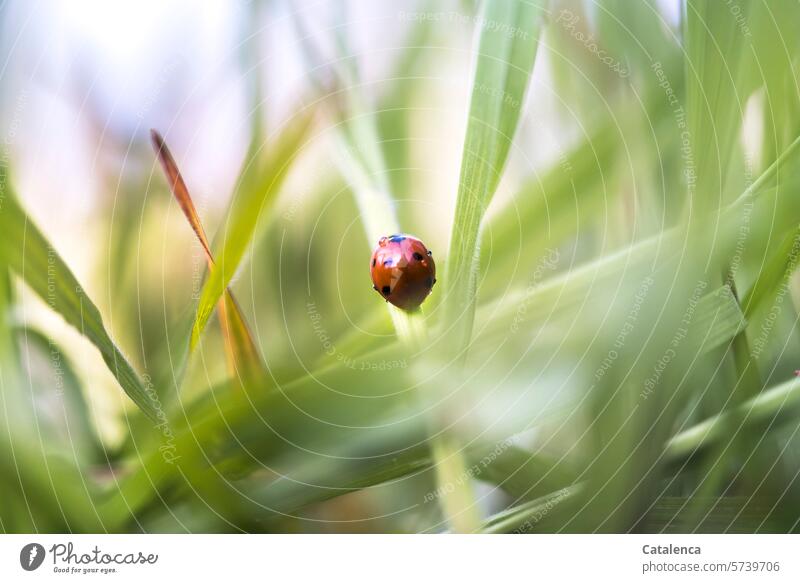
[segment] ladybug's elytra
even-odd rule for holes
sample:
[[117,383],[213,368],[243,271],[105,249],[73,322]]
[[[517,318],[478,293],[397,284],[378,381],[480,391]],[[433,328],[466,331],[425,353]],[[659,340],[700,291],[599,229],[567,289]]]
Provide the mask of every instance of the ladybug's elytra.
[[374,289],[387,301],[404,310],[413,311],[417,309],[429,294],[436,282],[435,273],[435,264],[432,254],[418,238],[405,234],[396,234],[381,238],[371,257],[370,270]]

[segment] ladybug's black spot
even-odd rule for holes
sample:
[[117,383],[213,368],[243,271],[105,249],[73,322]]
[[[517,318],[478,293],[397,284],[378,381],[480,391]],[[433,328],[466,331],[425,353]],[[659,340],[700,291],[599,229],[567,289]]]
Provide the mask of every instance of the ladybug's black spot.
[[426,281],[426,284],[428,288],[432,288],[432,287],[435,282],[434,278],[428,277]]
[[376,263],[376,259],[373,258],[372,263],[372,267],[375,267]]
[[382,292],[384,296],[388,296],[390,293],[390,286],[383,286],[382,291]]
[[383,262],[383,266],[386,267],[392,267],[393,265],[393,261],[392,259],[388,259]]
[[402,235],[398,234],[396,234],[389,237],[389,241],[395,243],[400,242],[406,239],[406,237]]
[[420,261],[424,258],[423,257],[420,253],[416,252],[413,253],[413,258],[418,261]]

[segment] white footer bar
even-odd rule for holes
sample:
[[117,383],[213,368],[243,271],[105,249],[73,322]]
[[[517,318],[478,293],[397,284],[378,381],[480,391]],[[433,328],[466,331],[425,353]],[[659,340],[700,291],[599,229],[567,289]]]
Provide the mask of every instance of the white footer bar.
[[588,580],[597,581],[800,581],[799,537],[780,535],[525,535],[521,536],[393,535],[0,535],[0,581],[154,581],[161,581],[190,576],[230,583],[259,575],[261,581],[408,582],[439,580],[526,581]]

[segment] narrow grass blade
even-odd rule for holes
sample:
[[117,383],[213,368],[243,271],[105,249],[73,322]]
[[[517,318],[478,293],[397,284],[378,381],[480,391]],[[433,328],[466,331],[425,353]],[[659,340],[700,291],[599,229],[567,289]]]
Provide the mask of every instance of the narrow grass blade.
[[16,380],[19,373],[18,366],[19,356],[14,336],[10,307],[13,303],[14,298],[12,276],[8,267],[0,252],[0,359],[4,363],[3,369],[0,373],[0,378],[5,377]]
[[736,418],[747,425],[772,421],[780,415],[795,412],[800,404],[800,379],[793,379],[766,390],[745,402],[736,409],[719,414],[675,435],[666,446],[670,459],[682,459],[703,449],[721,439],[728,438],[729,421]]
[[746,315],[750,316],[775,292],[782,283],[786,284],[789,278],[797,267],[800,251],[800,226],[787,235],[767,263],[764,268],[759,271],[758,277],[743,299],[742,306]]
[[479,258],[478,241],[482,218],[497,188],[520,117],[536,54],[544,13],[541,3],[518,0],[484,2],[484,14],[478,19],[481,23],[468,123],[463,151],[459,187],[444,282],[445,319],[459,349],[463,349],[469,341],[472,328],[476,293],[476,269]]
[[557,506],[568,499],[576,497],[585,490],[585,484],[576,484],[543,496],[530,502],[517,506],[495,515],[489,520],[480,532],[490,534],[516,532],[520,533],[528,531]]
[[[743,32],[738,19],[732,10],[720,10],[718,4],[712,0],[688,0],[685,10],[686,76],[686,104],[688,132],[692,143],[686,154],[685,167],[690,204],[694,205],[691,216],[697,229],[702,232],[707,226],[702,218],[706,212],[718,209],[724,204],[724,191],[728,167],[742,120],[747,97],[753,88],[752,78],[758,74],[745,57],[749,56],[751,42]],[[741,15],[746,18],[752,4],[744,3],[741,7]]]
[[0,209],[0,231],[4,232],[0,246],[0,253],[5,261],[48,305],[96,346],[107,366],[125,392],[148,417],[155,420],[157,412],[141,381],[127,360],[114,343],[104,326],[99,310],[85,293],[82,287],[70,270],[42,233],[33,223],[11,193],[7,179],[3,188],[7,194]]
[[764,136],[761,146],[761,163],[769,163],[784,149],[800,129],[800,117],[797,112],[800,101],[800,81],[797,74],[797,65],[800,52],[800,29],[795,25],[800,19],[800,4],[792,0],[754,0],[749,7],[748,24],[752,32],[752,70],[757,72],[757,80],[764,83]]
[[233,364],[231,372],[238,375],[244,379],[250,379],[257,378],[265,373],[265,369],[251,332],[243,316],[241,309],[230,290],[226,290],[219,305],[221,324],[226,343],[229,363]]
[[273,202],[309,131],[313,117],[309,112],[302,112],[282,132],[272,144],[273,150],[264,162],[245,174],[239,184],[220,237],[221,246],[217,256],[218,261],[212,268],[202,289],[190,341],[190,347],[194,349],[216,305],[236,271],[255,234],[259,216]]
[[170,188],[183,213],[204,249],[208,261],[213,263],[212,255],[208,241],[187,186],[170,151],[162,137],[156,130],[151,129],[150,135],[153,146],[166,177]]

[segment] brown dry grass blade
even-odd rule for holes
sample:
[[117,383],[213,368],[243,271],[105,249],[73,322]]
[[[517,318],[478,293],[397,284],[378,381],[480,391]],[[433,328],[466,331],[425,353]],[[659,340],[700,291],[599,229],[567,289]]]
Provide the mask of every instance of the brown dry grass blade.
[[228,362],[236,364],[237,368],[234,374],[238,373],[242,378],[251,379],[262,377],[265,372],[261,359],[247,324],[243,317],[241,309],[229,289],[218,304],[221,324],[226,341],[225,345],[228,352]]
[[180,207],[204,249],[208,262],[214,263],[208,241],[192,200],[191,196],[174,159],[163,138],[154,128],[150,132],[152,144],[167,178],[171,190]]
[[[264,368],[251,333],[231,290],[228,287],[217,305],[226,351],[228,366],[232,375],[237,374],[244,378],[252,378],[263,374]],[[152,144],[169,183],[170,189],[204,250],[209,268],[213,265],[214,261],[209,244],[189,191],[174,159],[161,135],[156,130],[151,129]]]

